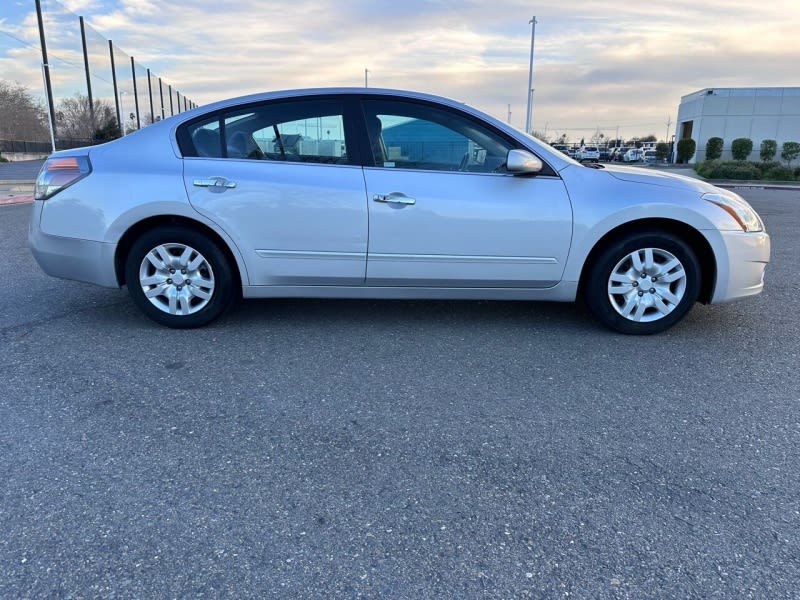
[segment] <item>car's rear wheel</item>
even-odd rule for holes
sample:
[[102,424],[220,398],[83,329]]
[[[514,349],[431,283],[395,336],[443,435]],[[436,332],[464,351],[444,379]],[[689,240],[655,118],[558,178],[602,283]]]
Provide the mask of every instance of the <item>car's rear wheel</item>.
[[146,232],[133,244],[127,258],[125,269],[126,281],[132,299],[144,314],[157,323],[175,328],[190,328],[202,326],[219,317],[230,305],[234,298],[233,281],[230,266],[224,254],[216,244],[200,233],[189,228],[177,226],[165,226]]
[[668,233],[653,232],[632,234],[621,237],[605,247],[590,266],[584,287],[584,297],[591,312],[604,324],[614,330],[628,334],[652,334],[664,331],[682,319],[697,301],[700,285],[700,268],[698,259],[690,246],[678,237]]

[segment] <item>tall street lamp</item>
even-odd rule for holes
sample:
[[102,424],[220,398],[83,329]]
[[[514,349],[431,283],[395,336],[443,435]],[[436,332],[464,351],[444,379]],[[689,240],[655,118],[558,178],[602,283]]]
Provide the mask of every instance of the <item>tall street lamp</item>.
[[534,51],[535,29],[537,22],[535,15],[529,22],[531,25],[531,43],[529,69],[528,90],[526,121],[525,133],[531,133],[532,127],[532,101],[533,89],[532,85],[533,81],[533,63]]

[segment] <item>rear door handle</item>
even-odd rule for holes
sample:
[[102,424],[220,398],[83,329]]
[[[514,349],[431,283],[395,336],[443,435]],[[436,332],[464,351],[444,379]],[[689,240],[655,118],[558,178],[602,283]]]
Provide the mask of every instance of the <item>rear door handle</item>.
[[372,201],[394,204],[412,205],[416,203],[416,199],[406,196],[405,194],[398,192],[393,192],[387,195],[375,194]]
[[235,188],[237,184],[235,182],[229,181],[223,177],[216,176],[205,179],[193,179],[193,185],[199,187],[228,188],[228,189]]

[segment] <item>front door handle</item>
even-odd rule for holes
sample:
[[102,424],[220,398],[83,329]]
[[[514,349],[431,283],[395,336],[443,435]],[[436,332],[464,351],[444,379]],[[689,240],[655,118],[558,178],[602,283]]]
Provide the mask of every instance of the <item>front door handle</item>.
[[223,177],[216,176],[205,179],[193,179],[193,185],[199,187],[226,188],[230,189],[235,188],[237,184],[235,182],[229,181]]
[[405,194],[398,192],[393,192],[387,195],[375,194],[372,201],[394,204],[412,205],[416,203],[416,199],[406,196]]

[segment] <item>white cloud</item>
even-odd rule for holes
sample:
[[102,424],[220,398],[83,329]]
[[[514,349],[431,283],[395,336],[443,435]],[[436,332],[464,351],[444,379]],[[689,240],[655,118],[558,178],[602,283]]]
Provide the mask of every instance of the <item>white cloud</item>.
[[459,98],[505,119],[510,103],[514,125],[525,123],[531,11],[537,16],[534,86],[534,124],[537,129],[568,131],[577,137],[599,127],[611,136],[619,125],[624,135],[665,134],[667,117],[674,119],[680,96],[703,87],[798,85],[793,65],[800,64],[800,49],[795,41],[800,24],[796,0],[774,0],[768,3],[678,0],[667,3],[601,3],[594,0],[572,0],[533,8],[527,0],[503,0],[493,3],[482,0],[351,0],[343,3],[326,0],[242,0],[230,3],[217,0],[69,0],[71,8],[82,11],[90,25],[198,103],[268,89],[337,85],[363,85],[364,69],[370,69],[370,86],[414,88]]

